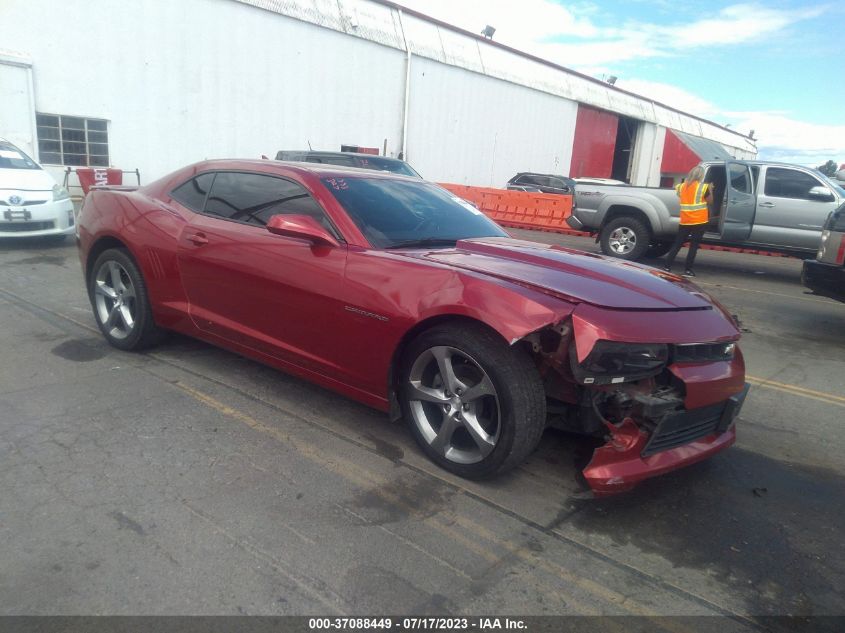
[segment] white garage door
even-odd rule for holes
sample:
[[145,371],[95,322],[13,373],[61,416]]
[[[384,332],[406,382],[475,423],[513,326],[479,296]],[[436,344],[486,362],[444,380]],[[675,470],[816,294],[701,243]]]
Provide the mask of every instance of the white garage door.
[[31,92],[29,74],[31,69],[22,63],[11,61],[4,56],[0,56],[0,137],[5,138],[32,156],[37,159],[36,141],[33,137],[34,123],[34,103]]

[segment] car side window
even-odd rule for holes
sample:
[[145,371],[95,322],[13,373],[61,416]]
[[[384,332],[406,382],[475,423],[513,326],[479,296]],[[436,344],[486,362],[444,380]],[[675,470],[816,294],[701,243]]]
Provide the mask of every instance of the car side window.
[[193,178],[171,191],[170,196],[186,207],[197,212],[202,212],[209,189],[214,178],[214,173],[204,173]]
[[729,174],[730,184],[733,189],[739,192],[748,193],[752,192],[750,177],[748,168],[745,165],[734,163],[729,164]]
[[235,172],[217,172],[204,209],[204,213],[225,219],[260,226],[264,226],[274,214],[295,214],[311,216],[334,235],[339,236],[322,208],[301,185],[285,179],[262,174]]
[[765,196],[810,200],[814,199],[809,194],[810,189],[823,184],[810,175],[800,171],[786,168],[769,167],[766,172],[765,185]]

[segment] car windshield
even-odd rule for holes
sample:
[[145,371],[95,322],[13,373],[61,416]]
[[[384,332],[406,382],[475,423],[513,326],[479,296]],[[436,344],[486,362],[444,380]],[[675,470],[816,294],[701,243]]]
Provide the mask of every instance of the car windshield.
[[321,180],[339,202],[372,245],[378,248],[395,248],[419,246],[450,246],[460,239],[479,237],[507,237],[506,233],[470,203],[431,183],[400,179],[353,177],[326,177]]
[[36,163],[24,153],[12,144],[4,141],[0,141],[0,169],[41,169]]
[[368,157],[370,156],[363,157],[359,157],[361,167],[371,169],[390,172],[414,177],[421,178],[420,174],[413,169],[405,162],[397,160],[391,160],[376,156]]
[[821,177],[825,182],[829,186],[836,191],[840,196],[845,197],[845,188],[835,182],[830,178],[818,171],[816,171],[816,175]]

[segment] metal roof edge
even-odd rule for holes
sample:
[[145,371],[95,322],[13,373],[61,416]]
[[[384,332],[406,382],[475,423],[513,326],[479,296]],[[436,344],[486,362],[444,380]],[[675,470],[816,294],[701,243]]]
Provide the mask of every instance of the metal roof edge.
[[[676,126],[662,122],[657,109],[707,125],[714,134],[726,139],[718,142],[727,142],[731,147],[756,152],[756,143],[750,137],[700,116],[689,113],[642,95],[621,88],[532,54],[484,37],[390,0],[283,0],[233,0],[237,2],[303,21],[404,51],[403,36],[396,31],[396,19],[391,19],[393,32],[389,42],[367,33],[356,24],[347,24],[358,17],[356,4],[377,5],[406,15],[473,40],[478,47],[480,68],[460,64],[454,57],[437,56],[418,51],[411,51],[416,55],[513,83],[581,103],[588,106],[615,112],[609,104],[570,97],[498,74],[489,73],[481,59],[481,46],[508,53],[522,59],[533,62],[612,92],[629,97],[648,105],[653,109],[653,119],[648,122],[671,129],[689,132],[683,129],[682,120]],[[352,11],[356,16],[344,15],[344,11]],[[408,36],[413,50],[413,40]]]

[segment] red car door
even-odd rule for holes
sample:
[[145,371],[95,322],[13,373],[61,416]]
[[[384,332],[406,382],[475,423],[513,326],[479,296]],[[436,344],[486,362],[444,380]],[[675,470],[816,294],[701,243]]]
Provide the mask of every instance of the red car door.
[[332,232],[336,231],[324,211],[302,186],[290,180],[264,174],[220,171],[215,173],[202,213],[194,214],[180,235],[178,249],[180,276],[189,301],[191,318],[201,330],[326,375],[340,377],[343,372],[338,366],[336,339],[331,335],[343,313],[342,298],[347,251],[344,243],[338,247],[318,246],[304,240],[272,234],[264,227],[269,217],[280,213],[311,215]]

